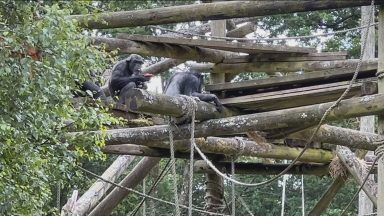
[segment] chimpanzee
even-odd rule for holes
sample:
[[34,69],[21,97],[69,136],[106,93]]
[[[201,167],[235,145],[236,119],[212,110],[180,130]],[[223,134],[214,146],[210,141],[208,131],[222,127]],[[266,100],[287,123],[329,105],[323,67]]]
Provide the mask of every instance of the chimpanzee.
[[152,75],[150,74],[142,74],[141,67],[144,62],[141,56],[135,54],[131,54],[127,58],[116,63],[112,69],[110,81],[109,85],[109,89],[112,97],[119,96],[119,103],[124,104],[127,93],[129,89],[136,88],[143,88],[145,84],[149,80]]
[[209,94],[201,93],[204,80],[203,79],[203,75],[197,72],[193,71],[185,72],[176,73],[171,76],[165,89],[165,94],[171,96],[184,95],[196,97],[203,101],[208,102],[214,102],[219,112],[223,111],[223,106],[215,94]]
[[[80,85],[79,85],[82,92],[90,91],[92,93],[92,97],[93,99],[97,99],[99,98],[103,101],[107,100],[105,95],[104,92],[99,85],[96,84],[96,83],[89,80],[87,80]],[[84,96],[86,95],[76,92],[75,94],[75,98],[77,96]]]

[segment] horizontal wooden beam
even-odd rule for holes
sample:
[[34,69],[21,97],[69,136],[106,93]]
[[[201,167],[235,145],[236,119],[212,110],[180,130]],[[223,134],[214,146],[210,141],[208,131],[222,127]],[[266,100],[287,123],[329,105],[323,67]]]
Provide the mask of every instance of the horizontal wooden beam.
[[[208,137],[206,138],[200,138],[195,141],[197,145],[204,152],[213,155],[217,154],[224,155],[233,155],[258,157],[263,158],[286,159],[292,160],[298,156],[302,150],[302,148],[297,148],[279,145],[275,145],[265,142],[257,142],[246,140],[240,142],[236,139],[232,138]],[[169,157],[169,142],[153,142],[149,143],[144,143],[143,146],[130,144],[114,145],[108,145],[103,148],[103,152],[117,154],[126,154],[142,156],[161,157]],[[331,151],[318,149],[308,149],[300,159],[300,161],[323,163],[328,163],[335,157]],[[182,158],[188,156],[187,152],[189,152],[189,140],[175,141],[175,147],[177,155]]]
[[[165,115],[175,117],[181,117],[187,114],[192,105],[183,97],[174,97],[163,94],[152,93],[142,89],[132,89],[127,93],[126,102],[126,107],[128,111],[136,112],[140,112]],[[197,108],[196,113],[196,120],[204,120],[216,118],[221,118],[233,116],[240,113],[235,110],[224,108],[222,112],[218,112],[217,107],[213,104],[202,101],[196,101]]]
[[[289,164],[274,164],[252,163],[243,163],[235,163],[235,174],[245,174],[268,175],[276,175],[280,173],[287,168]],[[329,166],[321,164],[296,164],[286,173],[293,175],[305,175],[326,176],[329,174]],[[199,160],[194,163],[194,171],[197,173],[212,173],[214,172],[205,161]],[[215,162],[215,165],[224,169],[226,173],[231,173],[231,162]]]
[[[383,136],[377,134],[365,132],[361,132],[361,131],[344,128],[328,125],[322,125],[319,130],[314,137],[314,141],[332,144],[336,145],[345,146],[349,148],[354,148],[367,150],[374,151],[380,144],[384,140]],[[289,138],[304,140],[309,140],[315,129],[313,128],[305,130],[289,135]]]
[[[261,112],[302,106],[327,102],[334,101],[340,97],[340,96],[350,84],[347,80],[343,82],[339,82],[305,87],[284,90],[253,94],[236,97],[225,98],[220,101],[225,105],[230,107]],[[346,97],[347,98],[360,95],[362,83],[356,83],[349,92]],[[378,93],[376,92],[378,91],[370,93],[373,94]]]
[[[230,83],[220,84],[210,84],[205,86],[205,89],[212,92],[223,91],[223,90],[228,91],[242,90],[251,88],[256,89],[291,85],[298,84],[311,83],[325,81],[329,82],[336,79],[340,80],[349,80],[352,76],[356,69],[356,64],[351,65],[347,62],[345,66],[349,65],[348,67],[334,68],[319,71],[315,71],[302,74],[294,74],[286,76],[280,77],[274,77],[262,79]],[[363,61],[359,74],[363,76],[367,75],[372,77],[377,69],[377,59],[375,60]]]
[[203,39],[185,38],[179,38],[159,36],[145,35],[132,35],[120,33],[116,38],[129,40],[139,42],[144,42],[156,44],[169,45],[187,46],[192,48],[196,47],[200,47],[236,52],[240,52],[252,54],[259,53],[263,54],[268,53],[283,54],[287,53],[292,54],[302,54],[315,53],[317,49],[281,45],[261,44],[256,43],[234,42],[219,40],[212,39],[212,40]]
[[129,54],[133,53],[145,56],[153,56],[173,58],[177,59],[192,60],[206,62],[212,62],[216,63],[221,62],[226,58],[230,58],[239,55],[236,53],[226,51],[216,50],[206,48],[196,47],[192,48],[187,46],[167,45],[151,43],[147,43],[137,42],[129,40],[112,38],[100,37],[92,37],[92,43],[98,45],[105,45],[107,51],[113,51],[117,50],[119,54]]
[[[252,114],[233,117],[209,120],[196,124],[195,131],[195,137],[216,136],[234,134],[249,131],[260,131],[290,127],[311,127],[318,123],[326,110],[333,104],[333,102],[307,106],[303,107]],[[168,134],[170,127],[165,125],[157,126],[108,130],[101,132],[99,131],[70,133],[69,136],[78,136],[85,133],[103,133],[107,134],[106,145],[127,144],[125,143],[139,144],[151,142],[158,142],[168,140]],[[384,111],[384,94],[379,94],[344,100],[339,103],[338,107],[332,110],[326,121],[330,121],[355,117],[379,114]],[[189,125],[181,125],[176,128],[172,127],[174,135],[174,139],[185,139],[189,137],[190,131]]]
[[[358,59],[350,59],[346,60],[326,61],[312,61],[290,62],[262,62],[240,63],[236,63],[232,64],[222,63],[216,64],[212,69],[212,73],[227,73],[250,72],[264,72],[268,73],[273,72],[296,72],[300,71],[307,72],[324,70],[331,69],[339,68],[356,67],[359,61]],[[377,59],[367,61],[368,64],[373,61],[377,61]]]
[[[100,13],[96,15],[93,14],[69,16],[69,19],[76,19],[81,26],[93,29],[115,28],[139,26],[163,24],[196,21],[200,21],[217,20],[235,18],[261,16],[299,12],[354,7],[369,5],[371,1],[367,0],[341,1],[327,0],[316,1],[308,0],[304,1],[243,1],[221,2],[176,6],[131,11],[111,12]],[[376,5],[384,4],[384,0],[375,0]]]

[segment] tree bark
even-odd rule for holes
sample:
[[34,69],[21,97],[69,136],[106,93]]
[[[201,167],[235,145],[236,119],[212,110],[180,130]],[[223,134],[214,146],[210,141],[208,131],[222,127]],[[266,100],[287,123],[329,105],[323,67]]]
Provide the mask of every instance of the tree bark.
[[[384,140],[384,137],[380,135],[372,133],[362,132],[355,130],[327,125],[322,125],[317,133],[314,138],[314,141],[325,143],[329,143],[331,144],[345,146],[351,148],[369,150],[373,151],[380,145],[378,141]],[[289,138],[305,140],[308,140],[313,133],[315,128],[305,130],[289,135]]]
[[[105,195],[108,190],[112,185],[101,180],[97,180],[76,202],[72,213],[75,215],[84,215],[94,207],[101,198]],[[115,180],[119,178],[121,174],[125,171],[134,158],[134,156],[119,156],[109,167],[101,176],[102,177],[109,180],[114,182]]]
[[[138,112],[167,115],[174,117],[181,117],[188,113],[188,109],[191,109],[192,104],[188,103],[183,97],[174,97],[162,94],[158,94],[149,92],[141,89],[133,89],[128,92],[126,100],[126,107],[129,111]],[[216,118],[221,118],[233,116],[240,113],[233,109],[224,108],[223,112],[218,112],[216,106],[210,103],[202,101],[196,101],[197,106],[196,115],[196,120],[206,120]]]
[[[135,188],[145,177],[151,170],[155,166],[160,162],[160,158],[154,158],[144,157],[135,167],[119,184],[126,187],[131,188]],[[104,215],[109,215],[114,208],[127,196],[130,192],[120,188],[115,188],[93,209],[89,216]]]
[[[360,185],[362,184],[365,177],[361,175],[361,171],[367,167],[362,166],[355,156],[353,152],[349,149],[347,147],[339,146],[338,146],[336,150],[336,152],[341,161],[347,169],[356,182]],[[363,186],[363,190],[375,206],[376,207],[377,207],[377,203],[376,192],[377,185],[372,179],[367,181]]]
[[[370,4],[370,0],[338,1],[331,0],[313,1],[245,1],[223,2],[177,6],[132,11],[112,12],[101,13],[96,16],[92,14],[86,15],[76,15],[70,16],[67,18],[77,20],[80,26],[92,29],[98,29],[128,27],[163,24],[196,21],[200,21],[217,20],[235,18],[261,16],[299,12],[310,11],[333,9],[350,7],[365,6]],[[376,5],[384,4],[384,0],[375,0]]]
[[[235,163],[236,170],[236,174],[245,174],[268,175],[276,175],[282,172],[289,164],[274,164],[252,163]],[[289,170],[287,174],[296,175],[305,175],[326,176],[329,174],[329,169],[328,165],[318,164],[306,164],[296,164]],[[205,161],[200,160],[195,162],[194,167],[194,171],[197,173],[212,173],[214,172],[208,165]],[[225,172],[231,174],[231,162],[217,162],[216,164],[221,167],[225,167]]]
[[[258,143],[251,141],[245,141],[240,142],[236,139],[229,138],[209,137],[206,138],[199,138],[195,141],[197,146],[205,153],[231,155],[238,154],[238,155],[264,158],[285,159],[295,159],[303,149],[265,143]],[[163,150],[163,148],[169,149],[169,145],[166,141],[162,143],[158,142],[146,143],[147,151],[143,146],[140,148],[135,145],[130,144],[116,145],[108,145],[103,148],[103,152],[117,154],[129,154],[143,156],[169,157],[169,150]],[[317,149],[308,149],[299,160],[302,161],[323,163],[329,163],[334,157],[333,153],[327,150]],[[184,153],[189,152],[188,141],[179,141],[175,142],[175,148],[177,151],[177,155],[181,157],[189,155]]]
[[[195,131],[195,137],[216,136],[234,134],[249,131],[262,131],[270,129],[274,129],[290,127],[312,127],[318,123],[326,110],[334,103],[332,102],[329,103],[319,104],[296,108],[266,112],[226,118],[209,120],[196,124]],[[380,94],[344,100],[336,108],[331,111],[326,120],[329,121],[382,113],[384,109],[384,94]],[[112,145],[130,143],[141,144],[151,142],[156,142],[168,140],[168,136],[169,126],[163,125],[161,126],[156,126],[111,130],[104,131],[107,136],[106,141],[106,145]],[[187,139],[190,133],[190,129],[189,125],[181,125],[176,128],[172,128],[175,140],[180,139]],[[90,132],[76,132],[74,133],[69,133],[69,136],[77,136],[81,133],[88,133]],[[90,133],[101,133],[97,130]]]

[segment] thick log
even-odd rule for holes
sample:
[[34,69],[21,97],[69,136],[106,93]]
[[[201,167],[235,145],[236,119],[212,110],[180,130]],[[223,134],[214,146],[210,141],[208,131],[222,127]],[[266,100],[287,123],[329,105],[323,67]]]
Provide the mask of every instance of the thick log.
[[[290,127],[309,127],[313,126],[319,122],[324,113],[334,102],[282,110],[252,114],[226,118],[209,120],[196,125],[195,130],[195,137],[216,136],[234,134],[249,131],[259,131]],[[384,108],[384,94],[368,96],[344,100],[339,104],[337,108],[333,109],[328,116],[327,121],[377,114],[383,112]],[[135,128],[111,130],[104,131],[107,135],[106,142],[107,145],[132,143],[139,144],[157,141],[157,142],[167,140],[169,126],[156,126]],[[187,139],[190,133],[190,129],[189,125],[183,125],[173,129],[175,139]],[[70,133],[69,135],[76,136],[80,133],[88,133],[86,132]],[[100,133],[97,130],[92,133]]]
[[[336,152],[341,161],[347,169],[358,185],[362,184],[366,174],[363,176],[360,174],[362,170],[366,168],[361,164],[360,163],[357,158],[354,154],[349,148],[343,146],[339,146],[336,148]],[[377,184],[372,179],[368,179],[365,183],[363,187],[363,190],[365,193],[369,198],[371,200],[375,207],[377,207],[377,200],[376,195],[377,191]]]
[[[356,68],[359,59],[349,59],[347,60],[325,61],[312,61],[290,62],[262,62],[240,63],[232,64],[222,63],[216,64],[212,69],[212,73],[226,73],[249,72],[264,72],[268,73],[275,72],[293,72],[302,71],[307,72],[323,70],[339,68],[344,68],[349,67]],[[377,62],[377,58],[369,61],[365,61],[370,64],[373,60]]]
[[[268,175],[276,175],[282,172],[289,164],[274,164],[252,163],[235,163],[235,170],[236,174],[245,174]],[[287,174],[298,175],[308,175],[325,176],[329,174],[329,170],[328,165],[318,164],[295,164],[288,172]],[[194,167],[194,171],[197,173],[212,173],[214,172],[205,161],[200,160],[195,162]],[[231,174],[231,162],[215,162],[217,166],[225,168],[225,172]]]
[[[112,185],[103,181],[98,179],[76,202],[72,213],[75,215],[84,215],[94,207],[95,207],[98,201],[105,195],[108,190]],[[126,169],[135,157],[133,156],[119,156],[101,176],[103,178],[113,182],[120,177],[120,176]]]
[[[327,125],[322,125],[317,133],[314,138],[314,141],[332,144],[344,146],[351,148],[361,149],[368,150],[374,150],[380,145],[380,141],[384,140],[383,136],[377,134],[365,132],[362,132],[355,130],[344,128]],[[314,128],[305,130],[289,135],[289,138],[305,140],[308,140],[313,133],[315,129]]]
[[[152,168],[158,164],[161,158],[152,158],[146,157],[141,160],[135,167],[119,184],[125,187],[131,188],[135,188],[138,184],[142,182],[142,181]],[[104,215],[109,215],[111,212],[130,192],[121,188],[115,188],[93,209],[89,216]]]
[[118,50],[118,54],[128,54],[135,53],[140,55],[149,56],[153,56],[173,58],[179,59],[200,61],[205,62],[207,61],[216,63],[221,62],[226,58],[238,55],[238,54],[232,52],[209,49],[210,48],[193,47],[173,45],[164,45],[157,43],[147,43],[131,41],[131,40],[113,38],[97,37],[92,38],[92,43],[98,45],[106,45],[106,50],[111,51]]
[[[141,145],[127,144],[123,144],[121,145],[110,145],[103,147],[102,151],[107,154],[127,155],[144,156],[149,157],[170,158],[170,152],[168,147],[168,149],[164,148],[157,148],[149,147]],[[176,148],[175,154],[175,158],[187,159],[191,156],[188,152],[184,151],[180,151]],[[218,160],[222,159],[222,155],[216,154],[207,153],[206,155],[210,158],[213,159]],[[198,153],[195,153],[194,158],[199,159],[201,158]]]
[[[70,16],[67,18],[77,20],[81,26],[93,29],[115,28],[163,24],[196,21],[200,21],[217,20],[234,18],[260,16],[308,11],[323,10],[370,5],[370,0],[338,1],[331,0],[313,1],[307,1],[245,1],[221,2],[167,7],[160,8],[130,11],[100,13],[96,16],[92,14],[86,15],[78,15]],[[384,0],[376,0],[375,5],[384,4]]]
[[[212,154],[237,155],[257,157],[264,158],[285,159],[291,160],[296,158],[302,150],[302,148],[296,148],[279,145],[275,145],[265,142],[254,142],[245,140],[239,143],[239,140],[230,138],[208,137],[206,138],[199,138],[195,140],[196,143],[203,152]],[[108,145],[103,148],[103,152],[107,153],[122,154],[129,154],[145,156],[155,156],[164,157],[169,156],[168,151],[162,151],[157,148],[162,148],[169,149],[169,142],[152,142],[143,144],[148,147],[154,147],[157,149],[151,148],[147,150],[135,148],[130,144],[116,145]],[[334,157],[333,153],[327,150],[315,149],[308,149],[300,159],[300,161],[323,163],[329,163]],[[189,152],[189,140],[175,141],[175,148],[181,156],[184,153]]]
[[[133,89],[128,92],[126,100],[126,107],[128,111],[149,113],[166,115],[174,117],[181,117],[187,113],[189,108],[190,110],[192,105],[185,98],[181,97],[174,97],[162,94],[158,94],[149,92],[141,89]],[[215,118],[220,118],[233,116],[239,114],[236,110],[224,108],[223,112],[218,112],[216,106],[213,104],[202,101],[196,101],[197,106],[196,115],[196,119],[201,120],[205,120]]]
[[227,32],[227,37],[231,37],[240,38],[245,36],[246,35],[256,31],[257,27],[255,23],[251,22],[248,22],[243,25],[237,28]]

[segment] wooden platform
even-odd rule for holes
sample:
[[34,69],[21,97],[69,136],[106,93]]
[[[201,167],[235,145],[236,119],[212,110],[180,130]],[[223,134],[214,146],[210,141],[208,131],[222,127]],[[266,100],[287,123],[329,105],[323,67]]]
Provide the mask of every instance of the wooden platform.
[[194,47],[202,47],[220,50],[253,54],[265,53],[276,54],[304,55],[311,53],[316,53],[316,49],[312,48],[295,47],[291,46],[275,45],[253,43],[235,42],[231,42],[219,40],[196,39],[182,38],[177,38],[160,36],[142,35],[135,35],[123,34],[121,33],[116,36],[121,39],[126,39],[138,42],[154,43],[158,43],[172,45],[176,45]]
[[[336,100],[345,90],[348,87],[349,81],[344,81],[342,82],[338,82],[292,89],[268,92],[237,97],[220,99],[225,106],[240,108],[244,110],[260,112],[276,110],[289,108],[310,105],[328,102]],[[348,98],[361,95],[361,88],[363,80],[358,80],[361,82],[354,84],[347,97]]]

